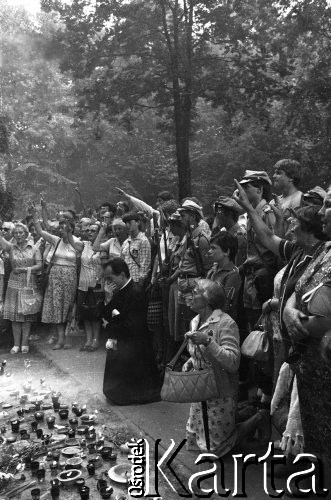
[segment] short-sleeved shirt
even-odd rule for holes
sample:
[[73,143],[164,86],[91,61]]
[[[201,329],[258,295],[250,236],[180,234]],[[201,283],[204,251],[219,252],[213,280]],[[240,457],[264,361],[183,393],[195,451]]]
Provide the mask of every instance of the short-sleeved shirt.
[[[53,243],[52,241],[52,246],[47,254],[46,261],[49,263],[53,255],[56,248],[53,264],[55,265],[59,265],[76,267],[77,263],[77,257],[78,253],[74,247],[69,243],[65,243],[62,238],[52,235]],[[73,236],[74,241],[81,241],[77,237]],[[59,241],[58,248],[55,247]]]
[[125,261],[129,267],[130,275],[133,281],[137,283],[142,279],[146,278],[150,270],[151,264],[151,247],[148,239],[143,232],[139,232],[135,238],[128,237],[124,242],[122,247],[121,256]]
[[120,257],[122,249],[122,246],[117,238],[111,238],[106,241],[107,242],[101,243],[100,247],[101,251],[103,251],[107,252],[109,257]]
[[90,288],[93,288],[101,282],[101,265],[100,256],[98,252],[94,252],[92,248],[92,243],[89,241],[84,241],[84,248],[81,257],[81,265],[78,290],[86,291]]
[[[208,253],[210,248],[209,237],[203,232],[199,226],[192,231],[192,236],[196,249],[199,250],[201,258],[201,262],[206,273],[209,270],[212,264],[211,258]],[[193,250],[188,244],[188,236],[186,235],[184,242],[184,249],[182,258],[179,266],[181,273],[194,275],[198,278],[199,274],[197,268],[197,264],[195,255]]]

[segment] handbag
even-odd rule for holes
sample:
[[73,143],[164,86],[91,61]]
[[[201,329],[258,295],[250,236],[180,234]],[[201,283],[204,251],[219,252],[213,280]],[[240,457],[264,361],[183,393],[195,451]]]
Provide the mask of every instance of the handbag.
[[50,272],[53,265],[54,264],[55,254],[60,243],[61,239],[59,239],[55,247],[55,249],[48,265],[46,269],[44,269],[38,279],[38,283],[41,289],[44,291],[46,290],[48,283]]
[[27,284],[23,289],[19,290],[18,305],[18,313],[24,315],[24,316],[36,314],[40,312],[42,307],[43,298],[40,292],[34,288],[30,286],[31,268],[28,268],[27,273]]
[[[241,347],[241,351],[242,355],[257,361],[269,361],[269,356],[270,346],[267,332],[263,326],[259,324],[259,329],[251,331],[244,341]],[[258,323],[262,320],[262,315],[261,317]]]
[[[186,338],[177,353],[167,366],[165,370],[163,385],[161,391],[161,399],[165,401],[180,403],[188,403],[205,401],[219,397],[219,393],[213,368],[211,364],[208,368],[186,372],[179,371],[175,371],[174,368],[180,356],[186,347],[188,342]],[[198,347],[202,356],[201,348],[198,345]]]

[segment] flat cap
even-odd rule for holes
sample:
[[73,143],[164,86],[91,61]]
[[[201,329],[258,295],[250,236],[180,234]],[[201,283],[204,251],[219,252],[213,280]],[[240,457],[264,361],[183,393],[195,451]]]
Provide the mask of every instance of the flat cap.
[[323,202],[326,195],[326,191],[322,188],[319,186],[315,186],[315,187],[309,190],[305,193],[304,194],[304,199],[308,199],[310,198],[314,199],[318,198]]
[[178,212],[189,211],[191,211],[197,213],[202,217],[203,217],[203,214],[202,207],[193,201],[191,200],[187,200],[183,202],[182,206],[177,209]]
[[232,210],[239,214],[243,214],[243,210],[241,206],[232,198],[225,196],[219,196],[219,198],[214,202],[213,207],[214,205],[214,210],[216,211],[218,206],[221,206]]
[[265,171],[258,171],[246,170],[244,175],[242,179],[239,183],[240,184],[244,184],[255,181],[262,181],[266,182],[271,185],[272,183],[271,179]]

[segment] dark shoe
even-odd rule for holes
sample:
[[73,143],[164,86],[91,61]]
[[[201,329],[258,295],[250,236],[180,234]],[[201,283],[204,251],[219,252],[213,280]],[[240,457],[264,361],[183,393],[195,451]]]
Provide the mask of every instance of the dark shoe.
[[52,350],[58,350],[63,348],[64,346],[64,344],[58,343],[56,343],[52,348]]
[[85,350],[88,352],[93,352],[97,350],[98,348],[98,346],[96,346],[90,345],[92,346],[87,346]]
[[80,351],[87,351],[93,346],[89,345],[86,344],[84,345],[80,348]]

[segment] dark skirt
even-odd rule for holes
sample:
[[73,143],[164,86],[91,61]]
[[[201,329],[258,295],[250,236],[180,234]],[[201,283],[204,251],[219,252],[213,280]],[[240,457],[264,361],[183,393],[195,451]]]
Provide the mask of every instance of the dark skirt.
[[104,300],[104,292],[99,288],[90,288],[86,291],[78,290],[77,297],[77,304],[78,316],[79,320],[84,321],[88,321],[92,322],[101,320],[100,313],[100,308],[98,307],[98,303]]
[[160,400],[160,390],[161,384],[152,349],[151,341],[149,337],[137,338],[130,337],[125,339],[118,339],[117,344],[117,349],[108,349],[104,375],[103,390],[106,397],[113,403],[119,405],[141,404],[148,403]]

